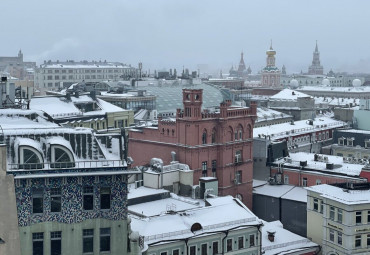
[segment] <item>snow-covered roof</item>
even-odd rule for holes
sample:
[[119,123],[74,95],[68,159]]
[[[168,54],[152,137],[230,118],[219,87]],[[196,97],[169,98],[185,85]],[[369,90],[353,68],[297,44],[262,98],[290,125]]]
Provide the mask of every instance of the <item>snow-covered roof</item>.
[[370,86],[352,87],[337,87],[319,86],[304,86],[299,89],[301,91],[322,91],[329,92],[327,91],[340,92],[346,92],[357,93],[370,92]]
[[[99,115],[103,115],[109,112],[118,112],[127,111],[123,109],[98,98],[94,100],[94,99],[87,95],[82,95],[78,97],[71,96],[71,100],[67,100],[65,97],[56,97],[52,96],[46,97],[36,97],[32,98],[30,104],[30,108],[44,111],[50,115],[54,118],[68,118],[78,116]],[[87,112],[83,112],[75,105],[79,104],[83,104],[84,103],[96,103],[97,109]]]
[[[263,225],[261,230],[262,234],[262,253],[265,255],[286,254],[290,254],[296,251],[301,251],[305,250],[307,252],[311,249],[315,249],[319,247],[319,245],[313,242],[306,238],[293,233],[283,228],[283,224],[279,221],[267,222],[263,221]],[[274,240],[272,243],[268,238],[268,232],[274,232]]]
[[134,68],[127,65],[121,63],[107,62],[99,62],[93,63],[89,62],[85,63],[81,62],[64,62],[62,63],[57,63],[43,64],[39,67],[46,69],[57,69],[61,68],[66,69],[101,69],[110,68],[119,69],[123,69]]
[[315,97],[315,105],[317,105],[321,104],[331,106],[344,106],[352,104],[352,106],[356,106],[360,104],[360,99],[346,98],[340,98],[322,97]]
[[341,133],[344,132],[353,133],[368,134],[370,134],[370,131],[366,130],[349,129],[348,129],[344,129],[340,130],[337,130]]
[[167,199],[162,199],[154,201],[132,205],[128,207],[129,213],[133,212],[137,214],[142,214],[143,216],[150,217],[158,215],[162,215],[169,211],[179,212],[191,209],[197,208],[200,206],[193,203],[191,203],[177,199],[171,198],[165,198]]
[[128,188],[129,192],[127,196],[129,200],[130,199],[141,197],[143,197],[151,195],[164,193],[168,193],[170,192],[164,189],[158,189],[148,188],[143,186],[136,188],[135,189],[135,185],[129,185]]
[[[314,161],[314,153],[297,152],[295,153],[290,153],[289,159],[280,159],[275,161],[276,164],[280,163],[284,163],[284,166],[293,166],[300,167],[300,161],[307,161],[307,166],[304,168],[320,171],[330,172],[334,174],[337,173],[357,177],[359,176],[364,166],[365,165],[348,163],[343,162],[343,157],[336,156],[330,155],[318,155],[322,158],[326,157],[328,158],[327,162],[323,160],[319,161]],[[330,170],[326,168],[326,163],[330,163],[334,164],[334,169]]]
[[330,199],[347,205],[366,204],[370,204],[370,189],[364,190],[355,190],[345,189],[331,185],[325,184],[321,184],[323,185],[318,185],[305,188],[309,191],[311,191],[316,192],[321,194],[321,197]]
[[296,100],[299,98],[306,97],[313,98],[309,95],[305,94],[304,93],[289,89],[283,89],[278,93],[270,97],[270,100],[284,100],[289,101]]
[[281,198],[289,200],[297,201],[307,203],[307,189],[306,191],[303,187],[299,187],[295,186],[294,188],[290,190],[281,197]]
[[273,119],[288,118],[293,116],[268,108],[264,107],[258,107],[257,110],[257,117],[256,122],[259,122]]
[[[276,139],[280,139],[296,135],[315,132],[316,131],[329,129],[334,128],[342,127],[346,125],[345,122],[326,117],[322,117],[313,119],[313,125],[310,125],[308,120],[295,121],[293,126],[291,123],[284,123],[278,124],[262,127],[254,128],[253,133],[253,137],[258,137],[258,135],[270,135],[272,140]],[[291,131],[294,130],[294,133]]]
[[[205,207],[189,209],[181,213],[170,213],[152,217],[140,218],[133,216],[131,226],[133,231],[138,231],[140,235],[145,237],[145,243],[148,244],[164,240],[168,241],[173,240],[177,240],[181,238],[186,238],[193,237],[200,234],[205,234],[209,232],[231,229],[242,225],[253,226],[261,224],[260,220],[246,207],[238,200],[231,197],[232,196],[229,196],[221,198],[224,203],[215,202],[215,205],[212,205],[212,200],[216,200],[220,198],[207,199],[211,205]],[[202,227],[202,229],[193,233],[190,227],[195,223],[199,223]],[[155,202],[159,202],[154,200],[153,207]]]
[[256,194],[268,196],[278,198],[282,197],[285,194],[294,188],[296,186],[288,185],[273,185],[267,184],[265,185],[253,188],[253,194]]

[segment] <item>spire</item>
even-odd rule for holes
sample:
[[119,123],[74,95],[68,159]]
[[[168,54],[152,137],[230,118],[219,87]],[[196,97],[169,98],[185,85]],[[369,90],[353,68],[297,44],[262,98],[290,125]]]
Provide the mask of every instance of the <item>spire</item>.
[[242,71],[246,70],[245,64],[243,56],[244,54],[242,50],[241,55],[241,57],[238,68],[238,72],[244,72]]
[[270,46],[270,50],[273,50],[272,45],[272,40],[271,38]]
[[317,39],[316,42],[315,52],[318,52],[318,48]]

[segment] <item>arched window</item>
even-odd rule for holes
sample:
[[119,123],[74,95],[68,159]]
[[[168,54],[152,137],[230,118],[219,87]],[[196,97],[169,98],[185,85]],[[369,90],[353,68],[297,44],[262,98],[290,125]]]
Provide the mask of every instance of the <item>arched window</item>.
[[245,138],[252,138],[252,128],[250,124],[248,124],[247,127],[247,137]]
[[75,166],[74,162],[74,158],[70,150],[63,146],[59,145],[52,145],[51,148],[51,167],[54,168],[60,168],[73,167]]
[[212,140],[211,142],[214,143],[216,143],[216,131],[214,128],[212,131],[211,141]]
[[232,127],[229,127],[228,130],[229,141],[233,141],[233,137],[234,133]]
[[236,130],[236,134],[237,132],[235,139],[236,140],[242,140],[243,138],[243,126],[240,124],[239,124]]
[[202,134],[202,144],[207,144],[207,132],[205,129]]
[[43,158],[40,152],[34,148],[33,148],[29,146],[22,146],[20,147],[19,164],[20,164],[19,168],[26,169],[38,169],[43,168]]

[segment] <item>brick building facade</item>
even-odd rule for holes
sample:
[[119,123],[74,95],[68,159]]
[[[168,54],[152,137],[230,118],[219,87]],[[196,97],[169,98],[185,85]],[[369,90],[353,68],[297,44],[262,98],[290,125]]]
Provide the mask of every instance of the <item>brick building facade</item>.
[[253,128],[256,117],[256,106],[253,102],[250,108],[244,107],[231,107],[231,101],[221,102],[219,112],[210,112],[202,109],[203,91],[194,89],[183,89],[183,110],[177,108],[176,119],[163,119],[158,121],[158,127],[149,127],[130,129],[129,134],[129,155],[135,160],[135,165],[147,165],[152,157],[161,158],[166,165],[172,161],[171,152],[176,152],[176,160],[189,165],[190,169],[194,170],[194,185],[198,184],[201,176],[216,176],[219,183],[219,196],[230,195],[240,198],[250,209],[252,205],[252,185],[253,171],[252,158]]

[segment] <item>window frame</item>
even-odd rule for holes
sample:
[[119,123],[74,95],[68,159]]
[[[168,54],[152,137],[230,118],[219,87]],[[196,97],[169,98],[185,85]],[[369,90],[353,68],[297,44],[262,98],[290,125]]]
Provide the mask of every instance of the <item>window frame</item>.
[[[99,231],[99,249],[100,253],[107,253],[111,252],[111,228],[109,227],[107,228],[100,228]],[[108,249],[102,250],[105,247],[102,247],[102,243],[103,243],[108,240],[107,245],[108,243]],[[105,232],[106,230],[106,233],[101,233],[104,232]]]
[[[92,186],[86,185],[88,186],[83,186],[83,210],[86,211],[90,211],[94,210],[95,205],[94,192],[94,187]],[[90,206],[87,206],[87,202],[90,203],[91,203],[92,201],[91,210],[90,208],[89,210]],[[86,201],[85,199],[89,198],[87,197],[91,197],[91,202],[90,201]],[[87,190],[88,189],[90,190]],[[86,208],[87,207],[89,208]]]
[[[58,188],[51,188],[50,191],[50,212],[53,213],[61,213],[62,209],[62,188],[60,187],[56,187]],[[58,210],[53,210],[53,204],[57,203]]]
[[196,245],[193,245],[189,246],[189,255],[196,255],[197,251]]
[[329,241],[334,242],[335,240],[335,231],[333,229],[329,229]]
[[302,187],[307,187],[308,183],[308,181],[307,177],[302,177]]
[[256,246],[255,243],[255,235],[254,234],[250,234],[249,237],[249,247],[253,247]]
[[[63,254],[62,251],[62,231],[54,231],[50,232],[50,254],[53,255],[59,255]],[[59,252],[58,254],[57,251],[53,251],[53,245],[55,248],[55,244],[58,243],[59,247],[60,248],[57,248]]]
[[361,241],[362,237],[361,235],[355,235],[354,239],[355,237],[355,241],[354,245],[355,243],[355,248],[361,248],[362,246],[362,239]]
[[343,210],[339,208],[337,210],[337,221],[338,223],[342,223],[343,221]]
[[[82,253],[93,253],[94,251],[94,229],[83,229],[82,232]],[[84,246],[87,245],[87,242],[84,241],[92,242],[91,243],[91,251],[85,251],[88,247]]]
[[[214,241],[213,243],[212,241],[212,255],[215,255],[219,253],[219,242],[218,241]],[[215,252],[215,248],[216,246],[216,250]]]
[[234,251],[233,250],[233,240],[232,238],[228,238],[227,240],[226,238],[226,252]]
[[[111,208],[111,201],[112,203],[111,194],[111,187],[100,187],[100,209],[103,210],[110,210]],[[103,198],[108,199],[109,201],[109,205],[107,206],[103,206]]]
[[329,219],[333,221],[335,220],[335,207],[334,206],[330,206],[329,209]]
[[33,233],[32,234],[32,254],[35,255],[40,255],[40,253],[36,251],[35,250],[35,246],[38,244],[40,248],[41,252],[41,254],[44,254],[44,232],[35,232]]
[[356,211],[355,214],[355,221],[356,225],[358,225],[362,224],[362,211]]
[[[208,255],[208,243],[203,243],[200,245],[200,249],[201,255]],[[205,250],[202,249],[205,247]]]
[[317,198],[313,198],[313,210],[317,212],[319,211],[319,199]]
[[337,244],[339,245],[343,245],[343,236],[342,232],[337,231]]
[[[32,214],[43,214],[44,212],[44,192],[43,188],[33,188],[32,191]],[[39,202],[41,210],[39,211],[38,209],[36,212],[35,207],[35,202],[39,200],[42,200]]]
[[239,236],[238,239],[238,247],[239,251],[240,249],[244,249],[245,248],[244,241],[244,236]]

